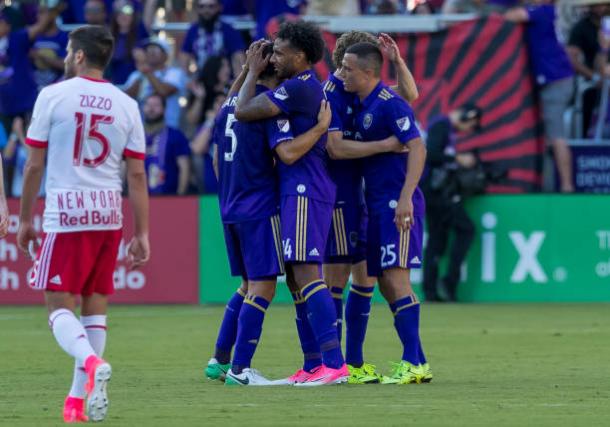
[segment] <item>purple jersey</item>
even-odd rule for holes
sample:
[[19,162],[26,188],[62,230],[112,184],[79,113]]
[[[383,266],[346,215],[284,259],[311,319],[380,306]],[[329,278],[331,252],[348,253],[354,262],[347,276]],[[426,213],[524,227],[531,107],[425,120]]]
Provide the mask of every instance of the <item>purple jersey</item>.
[[[373,141],[395,136],[404,144],[421,136],[416,126],[413,112],[408,103],[401,98],[387,86],[380,82],[370,94],[362,101],[357,100],[354,128],[355,139],[361,141]],[[384,153],[368,157],[363,164],[363,172],[365,181],[366,201],[370,217],[385,211],[388,207],[394,210],[406,178],[408,154],[390,153]],[[418,187],[413,195],[414,215],[421,215],[425,209],[423,195]]]
[[192,24],[185,37],[182,47],[182,52],[190,54],[194,56],[196,60],[198,68],[202,68],[205,63],[210,56],[224,56],[230,60],[232,55],[236,52],[245,50],[245,46],[241,34],[230,25],[224,22],[217,21],[213,31],[210,34],[197,23]]
[[[342,80],[330,73],[329,79],[325,82],[324,87],[325,94],[331,106],[332,116],[329,132],[340,131],[346,139],[354,139],[354,117],[353,108],[356,98],[354,94],[345,91]],[[361,164],[360,160],[334,160],[330,159],[328,168],[332,179],[337,187],[336,203],[356,207],[363,203],[362,178]]]
[[[327,137],[325,133],[306,154],[293,164],[289,165],[279,162],[278,166],[280,177],[280,191],[282,196],[301,196],[332,204],[335,203],[336,188],[328,172],[328,157],[326,151],[326,143]],[[301,135],[316,125],[321,102],[324,98],[324,93],[321,85],[312,70],[308,70],[284,82],[273,91],[267,91],[266,94],[271,101],[279,107],[282,112],[288,116],[294,136]]]
[[555,24],[556,16],[555,5],[546,4],[548,5],[536,5],[527,7],[529,22],[527,26],[527,35],[528,45],[532,67],[536,80],[539,85],[543,85],[572,76],[574,74],[572,66],[564,47],[560,43],[557,37]]
[[[270,217],[278,212],[279,200],[277,175],[273,157],[273,148],[281,142],[293,139],[288,119],[284,116],[278,116],[270,119],[253,122],[237,122],[234,115],[237,96],[228,99],[217,116],[213,139],[218,151],[219,185],[219,199],[222,219],[224,223],[235,223]],[[267,89],[257,85],[257,92],[261,93]]]

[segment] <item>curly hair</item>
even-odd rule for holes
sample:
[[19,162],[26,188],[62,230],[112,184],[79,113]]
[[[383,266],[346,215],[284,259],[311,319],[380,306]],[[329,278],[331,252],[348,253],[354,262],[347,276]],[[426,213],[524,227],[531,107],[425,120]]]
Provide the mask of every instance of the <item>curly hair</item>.
[[320,61],[324,55],[325,44],[320,30],[314,23],[300,20],[292,22],[286,22],[282,23],[276,37],[284,40],[288,40],[293,48],[304,52],[308,62],[314,64]]
[[357,43],[366,42],[379,46],[378,39],[370,33],[366,32],[353,30],[343,34],[338,38],[332,56],[333,62],[336,68],[341,68],[343,58],[347,49],[351,46]]

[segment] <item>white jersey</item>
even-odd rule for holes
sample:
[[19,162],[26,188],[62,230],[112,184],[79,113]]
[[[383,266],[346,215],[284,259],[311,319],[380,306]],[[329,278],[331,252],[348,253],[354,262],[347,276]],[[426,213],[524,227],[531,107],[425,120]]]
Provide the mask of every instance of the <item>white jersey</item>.
[[34,108],[32,120],[28,130],[26,143],[34,147],[48,148],[47,159],[46,194],[43,229],[46,233],[120,229],[122,225],[121,196],[122,189],[121,162],[124,156],[141,159],[145,157],[145,135],[137,102],[108,82],[81,77],[77,77],[46,87],[40,92]]

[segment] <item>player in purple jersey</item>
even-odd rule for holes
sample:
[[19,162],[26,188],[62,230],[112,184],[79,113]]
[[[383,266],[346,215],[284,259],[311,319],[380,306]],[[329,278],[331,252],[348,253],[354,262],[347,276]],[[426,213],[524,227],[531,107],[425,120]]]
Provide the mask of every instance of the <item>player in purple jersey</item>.
[[[215,356],[209,362],[205,373],[212,379],[220,378],[225,374],[225,385],[267,385],[271,384],[257,371],[249,367],[261,335],[265,313],[275,293],[277,275],[284,275],[280,230],[278,181],[273,156],[274,149],[281,158],[287,158],[296,149],[305,150],[312,146],[327,129],[330,122],[330,109],[325,101],[320,109],[317,126],[293,139],[288,118],[282,114],[271,119],[248,122],[235,121],[236,92],[250,68],[257,69],[258,81],[257,92],[262,93],[277,86],[279,81],[272,66],[266,65],[261,54],[266,49],[262,41],[253,45],[248,53],[246,68],[237,80],[216,121],[213,139],[216,145],[215,162],[219,184],[219,201],[232,275],[242,277],[242,286],[229,303],[219,334]],[[235,348],[232,364],[228,362],[234,342]],[[267,45],[269,55],[272,50],[271,45]]]
[[[335,200],[335,186],[327,172],[326,133],[302,157],[290,164],[283,161],[279,162],[282,233],[285,260],[289,279],[295,282],[301,292],[294,294],[299,334],[306,358],[304,368],[288,379],[294,384],[309,386],[345,382],[349,374],[342,355],[335,324],[336,320],[335,308],[329,290],[321,276],[321,267]],[[323,57],[324,42],[318,28],[309,21],[283,22],[274,43],[273,54],[270,58],[279,77],[287,79],[274,90],[255,96],[255,82],[258,76],[251,69],[239,93],[236,109],[236,117],[240,120],[249,121],[272,117],[283,113],[288,115],[295,137],[315,126],[320,102],[325,99],[322,87],[311,68]],[[303,328],[307,327],[305,319],[308,319],[316,339],[312,342],[303,338]],[[322,365],[319,358],[321,352]]]
[[415,120],[411,107],[392,90],[380,81],[380,72],[383,61],[381,50],[373,44],[364,42],[349,47],[343,59],[341,73],[346,91],[356,93],[354,125],[354,138],[359,141],[372,141],[394,135],[409,149],[409,153],[385,153],[368,157],[363,167],[366,200],[369,216],[367,239],[367,265],[369,274],[378,277],[381,293],[388,302],[394,315],[394,324],[403,346],[402,359],[390,377],[384,378],[383,383],[418,383],[431,381],[432,375],[424,355],[419,338],[419,302],[412,290],[409,273],[411,268],[420,268],[422,261],[423,217],[425,209],[423,196],[417,185],[424,168],[426,150],[415,124]]
[[324,277],[334,299],[337,315],[338,334],[341,338],[343,310],[343,291],[352,273],[352,282],[345,309],[346,325],[346,361],[350,373],[349,384],[379,383],[381,377],[376,371],[375,366],[364,362],[363,347],[374,288],[376,279],[368,277],[366,269],[366,235],[367,221],[366,206],[363,199],[362,175],[359,158],[390,151],[402,152],[405,147],[394,135],[380,141],[359,142],[353,141],[354,106],[356,95],[345,91],[340,73],[344,54],[347,48],[359,42],[368,42],[380,46],[397,71],[398,83],[397,90],[407,101],[417,99],[418,93],[414,79],[400,55],[396,43],[390,36],[382,33],[378,38],[369,33],[358,31],[351,31],[344,34],[337,40],[333,54],[336,70],[329,78],[324,87],[333,112],[328,138],[328,151],[331,156],[342,160],[332,160],[329,165],[330,173],[337,187],[337,197],[334,209],[332,225],[326,249],[324,270]]

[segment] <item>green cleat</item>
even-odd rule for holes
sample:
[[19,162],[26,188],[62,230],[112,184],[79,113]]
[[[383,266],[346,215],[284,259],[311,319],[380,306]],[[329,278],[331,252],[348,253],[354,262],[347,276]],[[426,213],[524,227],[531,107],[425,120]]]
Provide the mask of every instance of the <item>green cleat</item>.
[[391,375],[388,377],[384,376],[381,382],[383,384],[402,384],[421,383],[425,375],[423,369],[419,366],[412,365],[410,362],[402,361],[399,363],[394,363]]
[[348,384],[367,384],[380,383],[383,376],[376,372],[376,368],[375,365],[365,363],[359,368],[347,364],[350,375],[348,379]]
[[433,374],[430,367],[428,363],[424,363],[426,364],[419,365],[419,367],[423,374],[421,381],[423,383],[429,383],[431,382],[433,378]]
[[204,370],[206,377],[212,380],[216,380],[225,381],[226,374],[229,370],[231,368],[231,364],[222,364],[218,362],[216,358],[211,358],[208,363],[207,367]]

